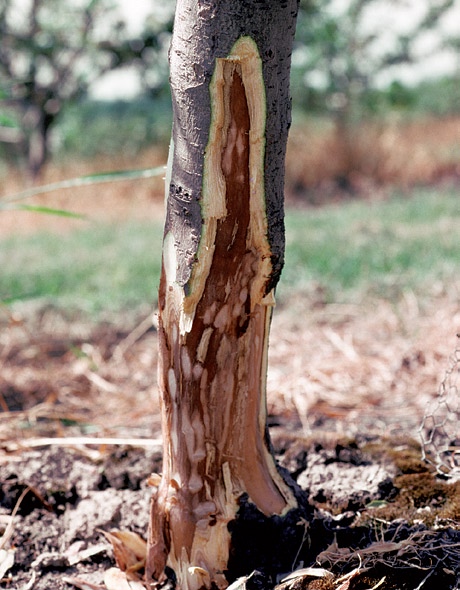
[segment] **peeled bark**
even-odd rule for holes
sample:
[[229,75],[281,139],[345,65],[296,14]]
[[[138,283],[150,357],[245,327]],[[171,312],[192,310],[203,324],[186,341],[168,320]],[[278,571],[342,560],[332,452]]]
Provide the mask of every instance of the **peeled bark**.
[[170,57],[174,120],[167,184],[168,193],[159,302],[160,363],[159,368],[164,440],[163,476],[152,506],[146,580],[163,580],[166,568],[173,569],[181,590],[226,587],[232,540],[229,524],[237,519],[241,502],[248,500],[265,516],[284,515],[297,506],[295,496],[277,469],[270,451],[266,423],[265,384],[269,325],[284,254],[283,193],[285,148],[290,121],[289,68],[297,5],[296,0],[211,2],[200,0],[179,0]]

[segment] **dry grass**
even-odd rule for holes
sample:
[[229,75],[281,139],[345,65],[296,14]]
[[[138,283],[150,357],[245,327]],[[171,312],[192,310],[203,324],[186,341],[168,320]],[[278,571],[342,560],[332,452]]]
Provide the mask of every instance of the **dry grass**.
[[[355,436],[363,433],[380,435],[417,437],[427,403],[437,396],[438,387],[457,343],[456,332],[460,331],[460,314],[456,302],[443,299],[422,310],[408,298],[396,308],[382,301],[367,307],[326,306],[320,309],[312,309],[307,300],[299,298],[288,307],[275,311],[269,353],[268,400],[270,419],[283,428],[315,436]],[[154,331],[141,332],[138,339],[126,339],[130,332],[130,326],[94,326],[68,322],[51,308],[33,319],[14,317],[8,322],[3,318],[0,340],[0,401],[3,407],[0,423],[0,439],[4,441],[39,436],[76,436],[84,435],[160,438],[156,377],[157,337]],[[15,399],[22,409],[14,407]]]
[[[143,180],[130,180],[105,184],[97,184],[49,193],[27,200],[28,204],[44,205],[85,215],[94,220],[111,221],[131,219],[159,218],[163,213],[164,180],[160,177]],[[118,158],[100,157],[90,161],[65,161],[61,163],[50,163],[44,170],[37,184],[42,185],[87,175],[115,171],[150,168],[165,165],[167,158],[165,151],[159,148],[153,148],[145,151],[136,158],[119,156]],[[19,234],[30,233],[38,230],[55,231],[66,231],[81,228],[82,220],[45,215],[24,211],[2,211],[0,217],[0,236],[10,233]],[[0,198],[16,194],[30,186],[27,176],[10,167],[0,182]]]
[[460,315],[457,302],[442,298],[421,310],[416,300],[408,296],[396,306],[377,300],[367,306],[326,306],[321,309],[312,310],[305,301],[299,300],[293,303],[290,309],[275,314],[270,349],[270,367],[268,379],[270,412],[275,415],[289,414],[292,425],[300,422],[306,435],[320,430],[353,437],[364,431],[384,435],[407,435],[416,437],[428,402],[437,396],[439,384],[449,364],[449,358],[457,344],[457,333],[460,327]]
[[[293,196],[303,196],[314,202],[323,200],[329,194],[335,194],[341,183],[346,182],[345,187],[352,192],[376,192],[376,187],[389,186],[408,187],[435,183],[446,178],[458,180],[460,176],[460,117],[451,116],[443,118],[428,118],[409,120],[394,120],[370,122],[351,130],[348,137],[339,136],[331,122],[326,122],[322,125],[307,123],[293,127],[288,148],[287,163],[287,192]],[[321,192],[312,193],[315,189]]]

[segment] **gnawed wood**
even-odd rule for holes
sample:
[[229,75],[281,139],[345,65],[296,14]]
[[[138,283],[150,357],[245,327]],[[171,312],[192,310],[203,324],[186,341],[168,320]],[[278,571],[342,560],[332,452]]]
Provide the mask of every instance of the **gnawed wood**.
[[[159,296],[159,325],[160,347],[159,380],[163,405],[164,459],[162,480],[153,502],[146,579],[162,580],[166,567],[174,570],[180,589],[187,590],[226,586],[231,537],[228,524],[236,519],[242,497],[252,503],[266,516],[285,514],[297,505],[293,492],[278,471],[270,451],[266,426],[265,384],[269,325],[274,301],[273,288],[279,257],[270,240],[265,186],[266,152],[266,82],[257,44],[248,36],[241,36],[225,57],[217,58],[209,87],[211,111],[208,139],[204,152],[201,193],[198,199],[175,183],[174,172],[180,159],[190,177],[190,165],[184,163],[188,149],[179,135],[171,153],[172,172],[163,250],[163,264]],[[200,207],[200,228],[196,220],[196,202]],[[180,228],[174,216],[182,218]]]

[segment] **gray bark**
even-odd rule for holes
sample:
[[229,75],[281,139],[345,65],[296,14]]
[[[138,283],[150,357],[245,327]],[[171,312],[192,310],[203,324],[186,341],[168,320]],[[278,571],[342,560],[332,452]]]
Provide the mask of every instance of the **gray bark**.
[[173,40],[170,53],[171,85],[174,115],[173,139],[175,148],[171,165],[171,178],[167,210],[166,231],[172,230],[180,250],[178,280],[183,286],[187,284],[200,239],[202,218],[200,208],[203,168],[203,155],[208,141],[211,113],[209,85],[215,69],[216,58],[226,58],[237,39],[247,35],[256,42],[262,60],[267,109],[265,163],[265,194],[268,223],[268,237],[272,251],[273,273],[265,288],[268,293],[278,282],[284,259],[284,164],[287,136],[291,121],[291,103],[289,89],[290,62],[297,10],[297,0],[244,0],[214,1],[178,0]]

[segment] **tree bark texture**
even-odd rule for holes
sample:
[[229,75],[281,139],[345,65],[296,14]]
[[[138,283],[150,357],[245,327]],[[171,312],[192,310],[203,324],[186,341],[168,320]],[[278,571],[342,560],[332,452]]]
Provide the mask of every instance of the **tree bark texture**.
[[174,120],[167,180],[167,199],[162,272],[159,295],[160,383],[164,440],[163,477],[152,504],[146,581],[164,579],[166,567],[174,571],[179,589],[186,590],[228,586],[227,572],[232,550],[231,523],[237,519],[243,500],[252,504],[263,516],[284,515],[296,506],[296,499],[272,459],[266,425],[265,384],[269,327],[275,290],[283,264],[284,246],[284,159],[290,119],[289,75],[291,51],[298,0],[236,0],[216,2],[200,0],[178,0],[170,60]]

